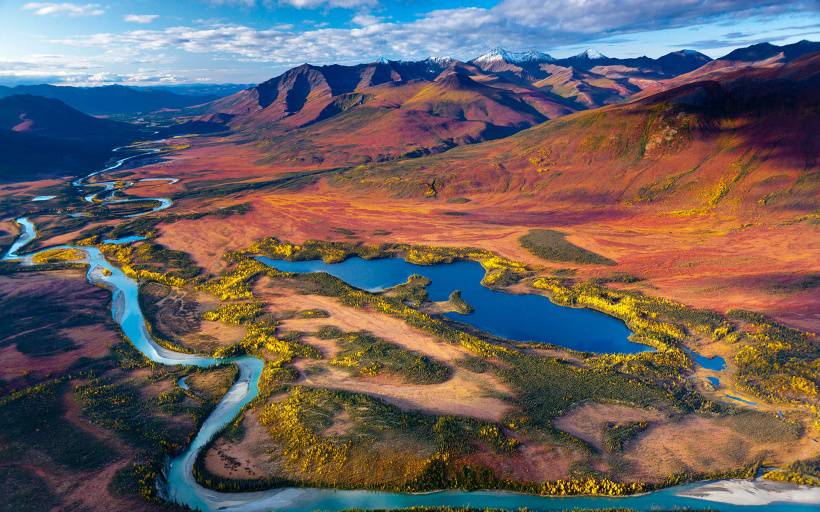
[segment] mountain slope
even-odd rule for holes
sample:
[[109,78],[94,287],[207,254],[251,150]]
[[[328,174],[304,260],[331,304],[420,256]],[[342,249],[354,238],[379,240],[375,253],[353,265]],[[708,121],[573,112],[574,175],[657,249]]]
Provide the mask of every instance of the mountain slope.
[[424,183],[436,182],[437,193],[444,198],[470,193],[514,194],[535,192],[542,201],[557,205],[570,201],[573,206],[640,205],[683,216],[704,215],[719,212],[747,220],[759,215],[792,217],[814,211],[818,205],[817,159],[820,146],[820,54],[807,56],[775,69],[752,69],[725,76],[722,80],[691,83],[632,103],[578,113],[545,123],[502,140],[461,148],[433,157],[356,169],[338,180],[392,190],[393,195],[424,195]]
[[20,95],[0,99],[0,180],[25,180],[49,176],[65,176],[92,169],[109,158],[111,148],[139,139],[142,133],[137,127],[129,124],[88,116],[56,100],[35,96]]
[[506,136],[549,119],[570,113],[572,109],[557,101],[555,97],[531,87],[519,85],[482,72],[474,66],[454,61],[429,59],[417,62],[381,62],[357,66],[300,66],[258,86],[210,104],[209,111],[230,116],[230,127],[261,142],[270,160],[293,165],[336,165],[382,160],[439,152],[457,146]]

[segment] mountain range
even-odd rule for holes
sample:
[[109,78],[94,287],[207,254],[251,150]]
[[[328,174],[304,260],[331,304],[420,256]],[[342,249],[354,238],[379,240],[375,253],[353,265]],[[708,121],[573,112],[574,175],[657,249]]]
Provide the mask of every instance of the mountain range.
[[816,114],[820,109],[820,53],[815,52],[777,67],[750,67],[723,75],[718,79],[693,82],[626,103],[574,114],[542,124],[499,141],[469,146],[424,158],[369,166],[346,177],[358,183],[388,184],[396,195],[424,194],[424,184],[436,182],[436,194],[442,198],[481,193],[511,193],[535,194],[547,204],[557,204],[571,199],[573,204],[594,207],[619,204],[653,205],[688,217],[722,209],[750,221],[758,215],[811,210],[816,201],[816,187],[808,178],[820,151],[820,119]]
[[539,52],[514,53],[498,48],[467,62],[446,58],[405,61],[381,60],[370,64],[317,66],[303,64],[256,86],[190,111],[194,113],[220,114],[230,128],[255,138],[264,149],[269,161],[297,166],[325,166],[393,160],[445,151],[456,146],[501,138],[549,120],[576,112],[649,95],[695,81],[741,69],[778,66],[819,49],[819,44],[806,41],[782,47],[757,45],[744,51],[738,50],[715,61],[697,51],[683,50],[654,59],[643,57],[628,59],[609,58],[591,50],[561,60]]
[[[724,82],[745,71],[777,70],[820,50],[820,43],[805,41],[781,47],[766,43],[736,50],[716,60],[690,49],[673,52],[656,59],[645,57],[625,59],[611,58],[591,50],[560,60],[540,51],[511,52],[498,48],[466,62],[450,58],[430,58],[419,61],[386,60],[354,66],[303,64],[262,83],[206,103],[207,95],[176,94],[165,90],[140,90],[117,86],[94,88],[31,86],[6,89],[1,93],[29,91],[63,98],[65,103],[40,96],[11,95],[0,101],[0,133],[9,148],[5,158],[23,152],[7,141],[25,141],[17,147],[40,147],[43,154],[52,145],[66,152],[66,145],[74,145],[83,157],[54,160],[64,167],[61,172],[70,172],[98,160],[87,155],[109,149],[139,132],[132,124],[109,124],[80,112],[164,109],[175,124],[160,131],[164,134],[232,130],[242,140],[253,141],[265,162],[296,169],[332,167],[390,161],[444,152],[458,146],[504,138],[550,120],[627,101],[652,101],[659,94],[701,82]],[[35,175],[55,169],[55,165],[33,165]],[[192,93],[202,89],[194,87],[181,90]],[[222,86],[223,93],[239,86]],[[16,155],[15,164],[25,162]]]

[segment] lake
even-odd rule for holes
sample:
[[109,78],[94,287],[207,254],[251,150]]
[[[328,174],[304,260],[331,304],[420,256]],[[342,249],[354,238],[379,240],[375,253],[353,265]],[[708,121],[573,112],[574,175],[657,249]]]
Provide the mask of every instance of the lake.
[[480,284],[485,272],[478,262],[464,261],[426,266],[413,264],[397,258],[389,258],[366,260],[359,257],[352,257],[340,263],[329,264],[320,260],[300,261],[288,261],[259,257],[259,261],[279,270],[293,273],[326,272],[357,288],[372,292],[379,292],[405,282],[413,274],[423,275],[433,281],[427,288],[430,301],[446,301],[453,290],[460,290],[462,297],[475,310],[467,315],[453,312],[444,314],[450,319],[467,324],[496,336],[515,341],[531,341],[555,344],[581,351],[600,353],[622,353],[629,354],[652,350],[648,346],[631,342],[628,338],[631,332],[622,321],[594,310],[559,306],[553,303],[546,296],[535,294],[514,294],[491,289]]

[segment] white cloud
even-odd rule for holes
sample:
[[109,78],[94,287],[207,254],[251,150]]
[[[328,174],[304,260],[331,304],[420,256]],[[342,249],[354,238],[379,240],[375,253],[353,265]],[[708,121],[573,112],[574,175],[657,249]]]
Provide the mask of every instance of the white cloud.
[[365,26],[374,25],[379,22],[379,18],[369,14],[361,13],[354,16],[351,20],[352,23],[361,26]]
[[781,12],[799,8],[801,4],[810,6],[813,0],[792,0],[791,5],[779,0],[656,0],[649,2],[642,0],[502,0],[493,10],[506,19],[513,21],[520,26],[574,33],[603,33],[611,31],[621,32],[644,28],[662,28],[680,26],[694,20],[723,15],[739,16],[749,13]]
[[88,16],[96,16],[104,13],[106,10],[97,4],[78,4],[66,2],[60,3],[38,2],[31,2],[23,5],[21,9],[26,10],[33,11],[33,14],[41,16],[48,15]]
[[[707,21],[713,22],[728,13],[736,17],[764,13],[785,12],[788,8],[774,0],[720,0],[709,2],[704,0],[660,1],[638,9],[638,0],[504,0],[494,8],[472,7],[431,11],[414,20],[403,22],[388,21],[363,12],[352,17],[353,28],[333,28],[314,23],[310,29],[298,32],[289,25],[278,25],[264,29],[209,20],[193,21],[190,25],[155,29],[142,28],[118,33],[100,33],[65,38],[54,42],[62,45],[100,49],[102,57],[94,61],[99,66],[92,74],[107,70],[115,63],[125,66],[151,66],[157,52],[169,52],[171,60],[186,52],[210,56],[210,66],[226,62],[250,67],[248,63],[274,63],[267,71],[271,76],[289,67],[306,62],[318,64],[374,61],[379,55],[402,59],[415,59],[435,55],[449,55],[464,59],[473,58],[496,44],[513,49],[533,49],[546,50],[637,31],[691,25]],[[358,0],[296,0],[306,6]],[[788,9],[811,7],[811,0],[796,0]],[[680,3],[691,5],[689,10],[681,12],[678,7]]]
[[290,5],[297,8],[314,8],[327,6],[333,8],[348,8],[371,7],[378,4],[378,0],[280,0],[280,3]]
[[157,19],[160,15],[148,14],[129,14],[123,17],[124,21],[132,23],[145,24],[151,23]]
[[[137,67],[135,71],[127,72],[104,71],[103,68],[117,61],[104,54],[96,58],[81,57],[69,55],[31,54],[12,60],[0,60],[0,83],[9,84],[54,83],[82,86],[101,85],[117,83],[139,85],[147,85],[177,83],[191,80],[191,73],[205,70],[180,70],[158,69],[150,67]],[[157,62],[144,62],[149,66]],[[163,59],[160,55],[158,60],[162,63]]]
[[[692,15],[700,21],[734,11],[742,14],[779,9],[779,0],[718,0],[719,8],[713,3],[700,0],[657,0],[655,5],[638,10],[638,0],[505,0],[494,8],[473,7],[430,11],[419,19],[407,22],[390,22],[362,13],[352,17],[355,28],[315,28],[301,32],[282,30],[283,27],[260,29],[238,24],[213,24],[171,27],[161,30],[139,30],[122,33],[99,33],[60,40],[61,44],[102,48],[110,52],[122,50],[149,52],[169,48],[250,62],[271,62],[285,66],[310,62],[315,64],[369,61],[380,55],[408,59],[423,58],[430,55],[450,55],[464,59],[473,57],[496,45],[547,50],[556,45],[566,46],[613,34],[693,23]],[[691,12],[681,13],[677,5],[691,4]],[[307,5],[320,0],[292,0]],[[331,0],[337,2],[356,2],[361,0]],[[553,7],[544,9],[545,3]]]
[[372,7],[378,5],[378,0],[205,0],[209,3],[216,5],[233,5],[245,8],[251,8],[258,4],[268,7],[273,7],[277,4],[282,5],[287,5],[301,9],[313,9],[321,7],[340,8],[347,8]]

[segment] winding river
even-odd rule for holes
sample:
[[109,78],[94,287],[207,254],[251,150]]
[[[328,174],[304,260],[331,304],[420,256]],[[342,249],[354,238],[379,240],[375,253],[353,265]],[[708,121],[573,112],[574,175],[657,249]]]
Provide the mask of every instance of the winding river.
[[[99,202],[109,204],[118,204],[134,202],[143,202],[154,201],[160,203],[155,207],[147,211],[123,216],[127,218],[132,218],[163,210],[169,208],[173,203],[171,199],[162,197],[150,198],[131,198],[115,199],[117,181],[102,181],[88,182],[90,178],[115,170],[121,167],[127,162],[147,155],[161,153],[161,148],[152,148],[138,149],[136,154],[119,159],[104,169],[90,173],[84,177],[74,180],[71,185],[79,188],[86,187],[103,187],[103,190],[88,194],[83,197],[84,201],[91,203]],[[171,184],[179,182],[179,178],[146,178],[138,181],[142,182],[166,181]],[[131,146],[123,146],[112,150],[116,152]],[[121,191],[134,184],[129,182]],[[109,194],[104,198],[98,197],[105,193]],[[160,144],[163,141],[155,141]]]
[[[192,471],[193,464],[202,448],[242,411],[258,394],[258,382],[263,366],[263,360],[251,356],[216,358],[177,352],[158,345],[149,334],[138,300],[138,284],[109,262],[97,247],[61,246],[82,252],[89,283],[106,287],[112,294],[111,314],[129,340],[145,357],[159,364],[192,366],[205,368],[228,364],[237,365],[239,377],[205,421],[189,446],[169,462],[161,491],[167,499],[201,511],[258,512],[270,511],[305,512],[313,510],[339,511],[351,508],[400,508],[414,506],[492,507],[509,509],[554,510],[577,508],[630,508],[642,511],[688,507],[730,511],[760,511],[781,510],[790,512],[815,511],[820,503],[820,489],[765,481],[728,480],[688,484],[641,495],[617,498],[605,497],[546,497],[499,491],[446,491],[422,494],[408,494],[371,491],[300,488],[285,488],[246,493],[224,493],[206,489],[195,482]],[[37,236],[35,225],[28,218],[18,218],[21,234],[2,258],[7,261],[14,260],[29,266],[35,253],[23,255],[19,252]],[[119,167],[132,156],[120,160],[111,166],[72,183],[78,187],[87,186],[87,178]],[[134,239],[110,240],[114,243],[131,243]]]

